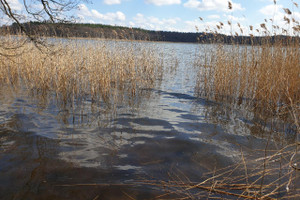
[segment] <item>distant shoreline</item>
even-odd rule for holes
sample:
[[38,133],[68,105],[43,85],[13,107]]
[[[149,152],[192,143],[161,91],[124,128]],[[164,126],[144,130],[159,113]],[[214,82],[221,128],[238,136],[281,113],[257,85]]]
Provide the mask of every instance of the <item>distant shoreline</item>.
[[[197,33],[173,32],[167,31],[155,31],[142,29],[117,26],[113,26],[100,24],[85,24],[63,23],[52,23],[32,22],[28,22],[22,24],[22,25],[30,35],[46,37],[69,38],[83,38],[104,39],[123,40],[162,42],[191,43],[209,44],[214,43],[234,44],[255,45],[259,45],[266,42],[272,44],[279,40],[287,44],[294,41],[299,41],[299,37],[285,36],[281,35],[273,36],[230,36],[222,34],[205,33],[201,32]],[[0,27],[0,31],[5,34],[17,35],[22,32],[19,26],[15,23],[10,26],[4,26]]]

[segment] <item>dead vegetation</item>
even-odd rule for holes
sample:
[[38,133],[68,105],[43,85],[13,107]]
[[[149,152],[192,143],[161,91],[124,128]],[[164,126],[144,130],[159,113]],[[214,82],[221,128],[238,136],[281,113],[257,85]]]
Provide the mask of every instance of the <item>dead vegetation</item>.
[[[299,168],[297,167],[296,154],[294,150],[295,146],[294,143],[278,151],[267,151],[267,155],[253,160],[246,160],[241,152],[241,161],[240,162],[222,169],[212,170],[212,172],[204,174],[201,182],[191,182],[188,177],[182,176],[179,170],[170,175],[170,181],[158,181],[154,180],[140,181],[144,184],[164,188],[165,193],[156,197],[158,199],[241,199],[295,199],[299,198]],[[265,149],[261,151],[264,153]],[[256,154],[259,152],[253,152]]]
[[[198,64],[198,78],[195,92],[197,96],[219,102],[235,109],[244,109],[260,116],[266,116],[266,125],[270,117],[272,122],[270,134],[279,134],[276,129],[277,123],[290,124],[294,127],[293,133],[285,134],[295,134],[295,142],[290,145],[280,147],[274,152],[266,152],[263,158],[247,159],[242,155],[241,162],[228,168],[212,172],[202,183],[189,183],[188,181],[174,180],[162,184],[172,192],[185,199],[207,198],[228,199],[299,199],[299,142],[300,128],[299,124],[300,108],[300,55],[299,22],[294,18],[291,9],[284,8],[285,15],[284,20],[290,29],[274,25],[274,21],[270,19],[271,25],[266,24],[267,20],[260,25],[261,29],[255,31],[260,32],[266,38],[261,45],[242,45],[236,44],[228,45],[214,44],[216,48],[211,48],[202,55],[204,62]],[[274,42],[271,38],[275,35],[284,35],[289,39],[283,40],[278,37]],[[221,23],[216,28],[220,30],[225,23]],[[250,31],[254,31],[253,26],[250,26]],[[229,1],[229,9],[233,8]],[[239,36],[237,32],[231,34]],[[298,9],[298,4],[293,4]],[[227,22],[231,26],[233,22]],[[272,30],[267,29],[272,26]],[[244,34],[242,29],[240,34]]]
[[[47,98],[48,94],[54,96],[60,104],[69,105],[87,100],[97,103],[104,103],[108,105],[113,105],[123,98],[131,99],[137,98],[141,88],[150,88],[156,86],[163,75],[162,62],[158,52],[149,46],[143,46],[143,44],[135,44],[128,42],[123,43],[98,41],[49,39],[48,43],[52,46],[50,50],[46,49],[42,51],[36,48],[34,44],[30,43],[25,43],[17,48],[2,50],[6,52],[0,52],[1,57],[0,66],[0,86],[13,89],[20,88],[26,89],[32,95]],[[15,44],[16,36],[4,37],[5,43]]]

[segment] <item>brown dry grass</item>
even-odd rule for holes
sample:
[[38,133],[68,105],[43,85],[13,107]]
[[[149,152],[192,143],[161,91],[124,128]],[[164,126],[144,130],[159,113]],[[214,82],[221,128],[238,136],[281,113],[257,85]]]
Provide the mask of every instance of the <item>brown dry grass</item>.
[[[196,95],[212,100],[226,103],[224,104],[243,106],[239,108],[245,108],[256,113],[259,113],[265,116],[276,117],[286,120],[290,123],[293,123],[300,132],[298,123],[300,110],[300,36],[299,22],[293,18],[293,13],[287,8],[283,8],[286,15],[283,19],[289,27],[290,32],[283,27],[275,26],[272,19],[268,20],[273,24],[269,26],[265,23],[261,23],[261,31],[264,36],[261,40],[261,45],[240,45],[234,43],[230,45],[219,44],[202,55],[206,59],[198,64],[198,78],[195,90]],[[252,41],[255,37],[250,33]],[[254,26],[249,26],[251,32]],[[273,30],[267,30],[270,26]],[[298,4],[294,4],[298,9]],[[274,40],[273,36],[277,36]]]
[[[299,23],[294,17],[292,12],[287,8],[282,8],[286,15],[283,19],[289,28],[276,26],[273,19],[267,20],[261,24],[261,30],[256,29],[258,33],[263,35],[262,44],[249,46],[236,44],[228,45],[219,45],[207,54],[205,54],[205,62],[200,65],[196,93],[201,96],[218,101],[250,105],[252,109],[278,113],[285,113],[287,108],[291,108],[291,104],[295,105],[299,105],[300,101],[300,35]],[[291,1],[296,9],[298,8],[298,3]],[[253,26],[249,25],[249,31],[253,33]],[[277,36],[282,35],[273,41],[272,36]],[[228,6],[231,11],[232,7],[230,2]],[[226,23],[221,23],[218,30]],[[232,22],[227,22],[231,27],[232,31]],[[239,23],[237,23],[241,30],[243,32]],[[267,30],[269,26],[273,30]],[[267,21],[271,23],[268,27]],[[250,34],[253,41],[253,34]],[[283,34],[287,38],[282,38]],[[274,0],[274,4],[278,3]],[[237,33],[231,35],[239,35]]]
[[267,44],[260,46],[237,46],[239,45],[225,46],[219,45],[215,52],[212,52],[213,56],[207,62],[201,70],[199,74],[198,87],[196,90],[201,97],[204,94],[209,98],[219,101],[242,102],[249,104],[257,108],[261,108],[278,111],[286,105],[290,105],[290,100],[296,104],[300,102],[300,60],[299,41],[286,46],[280,41],[273,45]]
[[[42,51],[30,43],[25,43],[17,48],[11,49],[2,49],[0,65],[0,84],[2,87],[19,88],[23,88],[31,92],[33,95],[46,98],[49,95],[55,95],[58,101],[62,104],[72,104],[80,101],[84,99],[89,99],[93,102],[103,102],[107,104],[116,104],[120,98],[133,98],[137,96],[140,88],[150,88],[155,86],[163,74],[162,63],[159,54],[153,48],[141,45],[126,43],[120,43],[97,41],[76,40],[64,41],[56,40],[52,45],[51,49],[45,48]],[[13,46],[15,37],[5,37],[5,43],[9,46]]]

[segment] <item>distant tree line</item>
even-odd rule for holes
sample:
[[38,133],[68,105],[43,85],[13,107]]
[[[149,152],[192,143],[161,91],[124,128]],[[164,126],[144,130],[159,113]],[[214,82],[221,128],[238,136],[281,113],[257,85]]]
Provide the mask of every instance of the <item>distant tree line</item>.
[[[60,37],[67,38],[74,37],[93,38],[116,39],[136,40],[155,41],[177,42],[198,43],[221,43],[230,44],[234,43],[241,44],[251,44],[258,45],[267,42],[271,44],[278,40],[281,40],[287,43],[292,42],[299,41],[299,38],[286,36],[270,36],[266,37],[244,36],[230,36],[222,34],[212,33],[189,33],[181,32],[159,31],[152,31],[139,28],[131,28],[127,27],[98,24],[89,24],[67,23],[34,22],[28,22],[21,24],[27,33],[33,36],[41,36]],[[23,31],[17,23],[14,23],[9,26],[1,26],[1,34],[19,34]]]

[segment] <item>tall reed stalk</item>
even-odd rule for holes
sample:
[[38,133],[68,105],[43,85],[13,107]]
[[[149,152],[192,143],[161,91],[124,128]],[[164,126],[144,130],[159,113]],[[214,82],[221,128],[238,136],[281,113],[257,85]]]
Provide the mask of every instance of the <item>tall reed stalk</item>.
[[260,109],[272,111],[279,111],[289,105],[291,101],[296,104],[300,104],[300,53],[299,38],[297,38],[287,45],[282,41],[278,41],[274,44],[269,43],[258,46],[242,46],[234,44],[230,46],[219,45],[212,53],[211,59],[206,59],[206,62],[199,72],[198,81],[198,86],[196,89],[197,95],[204,96],[217,101],[228,101],[232,102],[245,103],[252,106],[256,109]]

